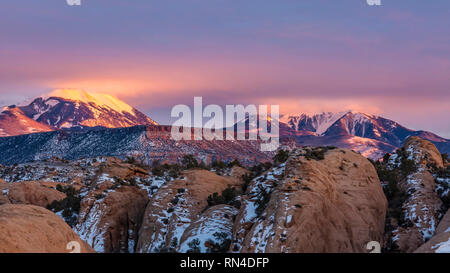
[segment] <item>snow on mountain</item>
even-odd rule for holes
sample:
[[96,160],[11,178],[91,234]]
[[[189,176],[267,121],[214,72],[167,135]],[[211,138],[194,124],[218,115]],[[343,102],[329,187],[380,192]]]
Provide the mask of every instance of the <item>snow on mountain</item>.
[[17,107],[13,106],[3,108],[0,114],[0,137],[10,136],[15,135],[27,134],[41,132],[45,132],[54,130],[55,129],[51,126],[37,122],[25,115],[23,111]]
[[[290,136],[294,135],[297,141],[305,145],[314,145],[319,142],[322,145],[331,145],[353,149],[360,152],[364,155],[371,158],[376,159],[386,152],[391,152],[402,145],[405,140],[410,136],[419,136],[434,143],[439,148],[442,153],[448,153],[450,150],[450,141],[446,139],[429,132],[411,130],[391,120],[379,116],[353,111],[335,113],[329,112],[311,115],[304,114],[292,115],[285,115],[280,121],[286,124],[292,129],[303,134],[287,134]],[[310,132],[309,135],[304,132]]]
[[20,126],[18,122],[12,122],[0,124],[0,136],[8,136],[24,134],[35,132],[43,132],[56,129],[61,129],[87,127],[101,127],[112,128],[129,127],[139,125],[157,125],[157,123],[131,106],[111,95],[95,93],[90,93],[83,90],[69,89],[60,89],[39,97],[26,104],[15,107],[16,114],[20,116],[19,120],[26,120],[25,124],[30,124],[28,129],[26,125]]
[[[89,104],[93,103],[99,106],[109,108],[116,111],[120,113],[124,112],[129,114],[134,115],[134,108],[122,101],[112,95],[96,93],[89,93],[83,90],[71,89],[59,89],[47,94],[42,96],[43,100],[54,98],[62,98],[68,100]],[[58,101],[53,101],[54,104]]]
[[318,135],[322,135],[325,131],[339,119],[348,112],[331,113],[333,112],[325,112],[319,114],[311,115],[303,114],[299,115],[291,114],[286,115],[281,118],[280,121],[289,125],[293,129],[301,131],[309,131],[314,132]]

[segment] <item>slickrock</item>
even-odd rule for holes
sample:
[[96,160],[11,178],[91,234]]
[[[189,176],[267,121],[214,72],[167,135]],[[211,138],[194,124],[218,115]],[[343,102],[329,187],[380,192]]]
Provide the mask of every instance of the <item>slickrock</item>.
[[204,170],[189,170],[183,172],[184,178],[172,181],[163,186],[152,196],[146,209],[142,226],[139,235],[139,241],[137,247],[137,251],[142,252],[153,252],[176,251],[179,247],[181,238],[190,225],[196,221],[201,213],[208,206],[207,197],[216,192],[220,194],[224,190],[229,187],[241,187],[243,180],[235,177],[229,176],[222,177],[212,172]]
[[440,222],[436,230],[435,235],[431,239],[414,251],[416,253],[450,253],[450,210],[448,210],[444,217]]
[[233,243],[231,250],[235,252],[288,252],[293,253],[316,252],[368,252],[365,247],[369,241],[377,241],[382,244],[387,201],[376,172],[372,164],[364,157],[347,149],[306,148],[293,153],[285,164],[271,171],[264,176],[254,179],[248,190],[249,199],[245,200],[236,222]]
[[218,205],[211,207],[201,214],[199,218],[192,223],[185,231],[180,241],[180,247],[178,248],[178,252],[187,253],[194,252],[205,253],[218,252],[222,253],[228,251],[231,242],[233,223],[235,217],[238,211],[235,207],[227,205]]
[[410,160],[415,163],[416,169],[403,180],[399,182],[399,188],[408,195],[402,206],[402,210],[403,214],[402,219],[403,224],[396,228],[392,233],[394,242],[400,252],[413,252],[427,240],[433,236],[439,219],[438,218],[442,203],[436,191],[436,183],[429,166],[434,165],[438,167],[443,167],[442,157],[437,149],[431,142],[415,137],[410,137],[405,142],[403,149],[406,154],[399,153],[393,154],[389,160],[392,168],[399,168],[405,159]]
[[417,164],[425,165],[430,164],[436,164],[437,167],[443,167],[443,162],[441,154],[434,144],[417,136],[413,136],[408,138],[405,142],[403,146],[409,153],[410,151],[411,157],[415,160]]
[[99,169],[100,173],[105,173],[112,177],[117,177],[121,179],[127,179],[133,177],[140,176],[144,176],[148,175],[148,171],[134,165],[122,162],[121,160],[113,157],[107,157],[105,163],[99,165]]
[[133,253],[137,239],[137,235],[141,224],[143,214],[148,201],[148,197],[147,192],[136,187],[126,186],[122,186],[116,189],[111,189],[104,193],[96,191],[92,191],[82,200],[80,213],[76,227],[74,228],[79,235],[83,239],[98,252],[102,252],[111,253],[109,252]]
[[0,206],[0,253],[68,253],[76,249],[73,248],[68,249],[69,242],[75,242],[79,244],[81,253],[94,252],[84,241],[82,241],[79,237],[62,219],[53,213],[41,207],[30,205],[18,205],[6,204]]
[[58,201],[63,199],[67,196],[61,192],[48,185],[50,183],[45,183],[32,181],[28,181],[30,182],[7,183],[7,187],[3,189],[4,194],[12,204],[27,204],[45,207],[50,204],[54,201]]

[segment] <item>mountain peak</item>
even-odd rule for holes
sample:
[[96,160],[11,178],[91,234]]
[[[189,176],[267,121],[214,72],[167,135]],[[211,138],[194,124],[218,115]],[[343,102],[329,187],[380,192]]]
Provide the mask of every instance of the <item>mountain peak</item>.
[[122,101],[116,97],[108,94],[96,93],[91,93],[81,89],[57,89],[46,95],[40,96],[45,100],[54,97],[72,101],[81,102],[89,104],[92,103],[96,104],[100,106],[105,106],[114,110],[120,113],[125,112],[134,115],[133,107]]
[[158,125],[155,121],[131,106],[112,95],[97,93],[92,93],[79,89],[57,89],[50,93],[38,97],[29,102],[16,106],[5,107],[0,114],[0,136],[9,136],[39,132],[43,132],[61,129],[91,127],[120,128],[141,125]]

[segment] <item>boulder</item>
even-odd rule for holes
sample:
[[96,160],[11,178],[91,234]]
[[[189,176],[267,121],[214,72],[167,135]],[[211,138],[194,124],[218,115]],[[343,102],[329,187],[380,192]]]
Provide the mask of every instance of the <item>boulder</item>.
[[63,199],[67,196],[64,193],[60,192],[53,188],[40,182],[29,181],[31,182],[8,183],[7,196],[9,200],[12,204],[27,204],[45,207],[50,204],[54,201],[58,201]]
[[30,205],[20,205],[6,204],[0,206],[0,253],[68,253],[75,250],[70,244],[76,245],[79,244],[81,253],[94,252],[84,241],[82,241],[79,237],[61,218],[48,210],[41,207]]
[[434,164],[438,167],[444,167],[442,156],[441,154],[435,145],[429,141],[428,141],[416,136],[411,136],[404,142],[403,146],[410,155],[417,163],[425,166],[428,164]]
[[293,152],[286,163],[261,177],[255,179],[249,187],[249,199],[241,209],[240,215],[236,222],[236,233],[245,234],[244,239],[234,238],[231,251],[249,253],[317,253],[368,252],[366,246],[371,240],[383,244],[384,225],[387,207],[387,201],[376,172],[372,164],[361,155],[346,149],[306,148]]

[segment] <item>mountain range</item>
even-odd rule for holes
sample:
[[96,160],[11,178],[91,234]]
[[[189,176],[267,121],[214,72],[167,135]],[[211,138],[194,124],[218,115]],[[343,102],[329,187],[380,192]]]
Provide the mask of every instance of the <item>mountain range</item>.
[[51,131],[60,129],[75,128],[86,128],[97,127],[114,128],[129,127],[139,125],[157,125],[156,122],[129,105],[113,96],[105,94],[90,93],[83,90],[65,89],[60,89],[52,92],[52,93],[41,96],[24,105],[12,105],[4,108],[0,116],[0,136],[12,136],[30,133]]
[[[189,141],[175,142],[170,137],[170,126],[161,125],[131,106],[115,97],[104,94],[90,93],[82,90],[60,89],[46,95],[41,96],[21,105],[12,105],[4,108],[0,115],[0,146],[3,152],[0,156],[0,163],[4,164],[19,163],[53,157],[73,159],[109,155],[124,158],[137,155],[149,163],[155,160],[176,160],[183,154],[192,153],[206,161],[215,159],[230,160],[237,158],[248,164],[269,160],[271,155],[259,152],[258,141]],[[450,153],[450,141],[430,132],[411,130],[391,120],[378,116],[352,111],[335,113],[329,112],[311,115],[303,114],[290,114],[281,117],[279,125],[281,145],[320,146],[333,146],[352,149],[369,158],[378,159],[400,147],[409,136],[417,136],[430,141],[443,153]]]
[[450,142],[449,140],[427,131],[416,131],[407,128],[394,121],[379,116],[352,111],[346,111],[337,113],[328,112],[312,115],[303,114],[297,115],[285,115],[280,120],[280,124],[285,124],[289,129],[282,130],[284,126],[280,125],[280,131],[282,136],[294,138],[300,145],[315,146],[324,146],[329,145],[352,149],[359,152],[363,155],[374,159],[382,157],[387,152],[391,152],[401,146],[409,136],[417,136],[430,141],[437,146],[441,153],[450,153]]

